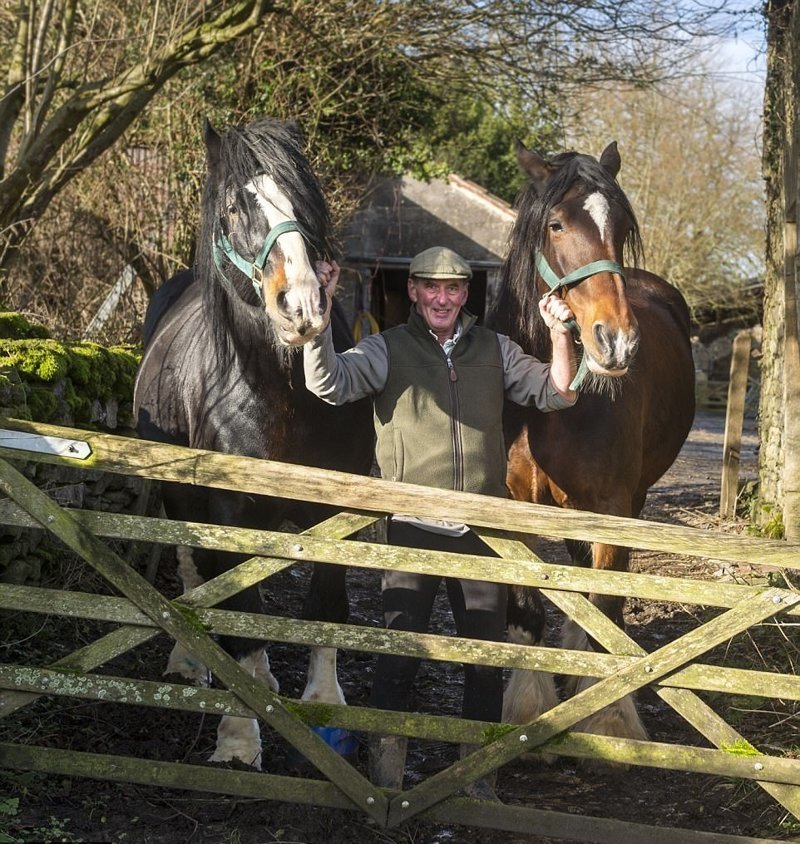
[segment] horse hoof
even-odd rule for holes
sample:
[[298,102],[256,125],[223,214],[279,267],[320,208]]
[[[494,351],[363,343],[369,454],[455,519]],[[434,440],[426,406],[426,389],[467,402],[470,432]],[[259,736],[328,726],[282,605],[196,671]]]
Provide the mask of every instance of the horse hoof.
[[212,756],[201,764],[209,768],[236,771],[246,773],[252,773],[255,771],[261,771],[260,762],[258,767],[244,761],[237,757],[233,757],[229,759],[216,759]]
[[208,758],[209,763],[216,766],[221,766],[232,769],[251,772],[262,770],[261,757],[260,753],[249,762],[236,755],[231,755],[215,753]]

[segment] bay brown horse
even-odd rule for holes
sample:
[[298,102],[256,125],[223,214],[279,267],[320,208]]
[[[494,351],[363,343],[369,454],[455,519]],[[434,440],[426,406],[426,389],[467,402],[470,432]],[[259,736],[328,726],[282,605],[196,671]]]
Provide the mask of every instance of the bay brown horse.
[[[529,353],[548,361],[551,353],[549,334],[537,310],[537,300],[550,289],[562,295],[574,314],[573,328],[582,358],[576,382],[580,397],[572,408],[548,414],[508,404],[506,422],[509,451],[508,487],[515,499],[625,517],[639,517],[649,488],[665,473],[679,454],[694,418],[694,377],[688,308],[679,291],[659,276],[622,264],[626,256],[634,266],[641,262],[642,247],[637,221],[628,199],[616,181],[621,161],[615,142],[598,159],[569,151],[545,160],[519,143],[516,155],[529,180],[520,195],[499,297],[489,323],[497,330],[507,333]],[[513,674],[505,695],[504,720],[524,724],[557,702],[552,676],[518,671]],[[543,622],[540,599],[527,590],[512,590],[508,632],[512,641],[532,643],[540,639]],[[647,737],[631,698],[625,698],[579,725],[580,730],[636,738]],[[599,569],[625,571],[629,563],[629,549],[619,545],[566,541],[573,563]],[[621,627],[624,598],[592,594],[589,599]],[[562,644],[575,648],[592,648],[584,630],[571,621],[564,626]],[[573,693],[597,681],[587,677],[568,690]]]
[[[332,253],[329,215],[322,191],[302,150],[302,140],[295,124],[265,119],[220,134],[206,125],[207,173],[202,202],[196,265],[163,285],[151,301],[145,321],[145,350],[136,381],[134,402],[139,435],[143,438],[229,453],[366,474],[371,466],[374,437],[370,404],[363,401],[339,408],[326,405],[305,389],[300,346],[322,331],[330,318],[335,346],[342,351],[353,343],[338,302],[331,305],[316,275],[315,262]],[[276,530],[286,518],[302,529],[330,515],[330,508],[174,483],[163,488],[164,505],[168,518]],[[302,615],[317,620],[344,622],[348,615],[344,566],[316,565]],[[259,769],[262,756],[257,720],[226,717],[220,722],[213,761],[240,760]],[[179,573],[187,590],[243,561],[241,556],[184,547],[178,551]],[[313,650],[304,699],[345,703],[336,675],[335,649],[320,648]],[[254,675],[278,691],[262,642],[240,637],[223,637],[220,644]],[[208,684],[208,671],[177,645],[165,673],[176,673],[197,684]],[[224,608],[253,613],[263,608],[257,586],[252,586],[222,604]]]

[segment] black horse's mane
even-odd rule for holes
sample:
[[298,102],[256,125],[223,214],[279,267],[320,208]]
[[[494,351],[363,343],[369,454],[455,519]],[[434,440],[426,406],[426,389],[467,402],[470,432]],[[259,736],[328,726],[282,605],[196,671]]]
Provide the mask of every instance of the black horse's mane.
[[493,327],[510,335],[528,352],[544,358],[550,353],[549,334],[538,312],[539,293],[535,282],[536,271],[535,254],[543,248],[549,216],[553,207],[563,200],[568,191],[577,186],[584,195],[599,191],[611,202],[622,207],[629,215],[632,225],[625,242],[626,264],[639,267],[643,253],[642,241],[635,215],[627,197],[613,176],[593,157],[572,152],[556,155],[549,163],[554,172],[541,194],[530,179],[521,190],[515,203],[517,217],[510,236],[508,255],[502,270],[500,291],[492,319]]
[[223,272],[215,265],[213,247],[221,232],[221,221],[224,215],[227,189],[243,187],[257,175],[267,173],[291,200],[298,220],[308,237],[307,245],[312,261],[333,254],[334,248],[329,210],[318,181],[302,149],[302,136],[295,122],[264,118],[241,127],[232,128],[220,136],[219,162],[209,168],[203,191],[200,230],[195,271],[198,280],[202,283],[205,306],[209,315],[215,344],[224,363],[235,347],[252,348],[254,342],[265,338],[271,347],[286,361],[293,351],[279,343],[272,325],[246,276],[226,262]]

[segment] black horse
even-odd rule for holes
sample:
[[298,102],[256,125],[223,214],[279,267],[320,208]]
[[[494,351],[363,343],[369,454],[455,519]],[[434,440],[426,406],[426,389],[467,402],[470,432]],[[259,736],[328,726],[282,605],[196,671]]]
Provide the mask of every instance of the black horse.
[[[134,403],[140,437],[186,446],[360,473],[368,473],[374,448],[370,405],[364,402],[337,408],[325,404],[305,390],[299,347],[322,331],[330,318],[336,347],[342,351],[353,343],[338,304],[331,305],[315,273],[315,262],[332,253],[329,212],[319,185],[303,153],[301,136],[295,124],[264,119],[219,135],[206,123],[207,170],[195,267],[168,281],[153,297],[145,322],[145,351],[136,382]],[[329,515],[318,506],[190,486],[166,485],[162,494],[168,518],[275,530],[287,518],[301,529]],[[348,613],[344,567],[318,565],[314,569],[303,613],[306,618],[344,622]],[[239,759],[260,769],[261,743],[256,720],[223,717],[212,762]],[[236,555],[183,548],[178,550],[179,572],[187,589],[221,573],[244,559]],[[341,704],[345,701],[337,681],[335,649],[319,649],[312,653],[305,698]],[[277,690],[262,643],[228,636],[221,644],[250,671]],[[178,673],[198,684],[208,684],[208,671],[176,645],[165,673]],[[262,607],[257,587],[251,587],[222,605],[228,609],[258,613]]]

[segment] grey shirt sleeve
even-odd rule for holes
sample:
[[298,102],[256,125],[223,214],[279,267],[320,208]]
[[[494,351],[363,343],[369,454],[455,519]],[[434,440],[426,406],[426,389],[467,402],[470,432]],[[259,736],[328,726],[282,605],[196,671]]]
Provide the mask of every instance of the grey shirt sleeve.
[[328,404],[339,405],[373,395],[384,389],[388,376],[388,350],[381,334],[367,336],[355,347],[343,353],[335,353],[330,327],[303,346],[304,368],[306,388]]
[[575,402],[564,398],[553,386],[549,376],[551,364],[541,362],[536,358],[526,354],[518,344],[505,335],[498,334],[504,372],[504,384],[506,396],[512,401],[523,406],[535,405],[539,410],[546,411],[564,409],[572,406]]

